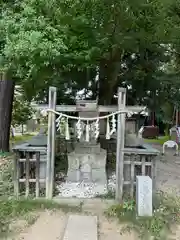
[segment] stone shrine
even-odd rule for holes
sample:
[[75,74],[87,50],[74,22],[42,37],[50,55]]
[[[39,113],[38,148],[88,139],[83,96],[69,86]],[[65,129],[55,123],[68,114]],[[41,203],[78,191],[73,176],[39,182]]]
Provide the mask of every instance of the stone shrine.
[[78,143],[76,146],[75,151],[69,154],[68,155],[68,168],[67,181],[74,182],[91,182],[99,184],[107,184],[106,173],[106,150],[100,148],[100,144],[84,143]]
[[[82,136],[79,142],[75,145],[75,150],[68,155],[68,167],[67,182],[74,182],[95,183],[98,185],[107,185],[106,170],[106,158],[107,154],[106,150],[100,148],[100,144],[98,144],[93,134],[93,130],[90,130],[90,141],[85,143],[85,132]],[[79,117],[85,117],[83,118],[92,117],[97,117],[99,113],[98,114],[97,107],[97,101],[82,101],[84,100],[76,102],[77,109],[79,112]]]

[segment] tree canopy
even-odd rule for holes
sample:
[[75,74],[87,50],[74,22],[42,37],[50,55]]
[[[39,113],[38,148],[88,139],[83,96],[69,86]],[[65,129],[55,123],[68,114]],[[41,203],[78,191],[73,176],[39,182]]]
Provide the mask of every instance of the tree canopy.
[[[64,101],[62,96],[66,96],[65,102],[69,99],[69,95],[75,96],[77,91],[84,88],[93,91],[94,98],[98,96],[101,103],[111,103],[113,94],[117,91],[117,86],[130,85],[135,90],[133,98],[138,98],[142,100],[147,91],[155,88],[157,81],[155,74],[167,59],[165,55],[166,47],[170,40],[171,31],[169,21],[164,21],[166,14],[166,5],[159,0],[150,1],[140,0],[133,1],[124,0],[120,1],[114,0],[98,0],[82,1],[62,0],[60,3],[56,0],[46,1],[24,0],[19,2],[15,2],[13,6],[4,8],[1,23],[1,33],[4,38],[4,47],[2,52],[5,67],[12,70],[23,86],[29,98],[35,96],[41,99],[49,85],[58,86],[61,96],[60,101]],[[98,73],[99,81],[97,82],[96,77]],[[65,92],[69,88],[69,94]]]
[[9,0],[0,2],[1,15],[0,20],[0,60],[1,72],[7,73],[13,81],[23,87],[27,100],[36,99],[40,101],[47,101],[47,90],[50,85],[58,87],[58,103],[73,103],[78,91],[84,89],[85,93],[91,93],[90,98],[98,98],[100,104],[110,104],[114,101],[113,97],[119,86],[128,88],[128,104],[144,104],[154,111],[161,111],[165,109],[164,103],[167,99],[171,105],[179,105],[180,96],[179,92],[180,40],[180,4],[180,0],[168,0],[164,1],[158,0],[120,0],[41,0],[37,1],[33,0]]

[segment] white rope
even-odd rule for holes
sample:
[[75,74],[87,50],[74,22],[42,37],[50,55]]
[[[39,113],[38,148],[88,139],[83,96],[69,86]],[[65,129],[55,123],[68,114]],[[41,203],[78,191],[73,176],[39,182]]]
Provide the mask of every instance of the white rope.
[[66,120],[65,126],[66,124],[65,129],[65,138],[66,140],[70,140],[69,126],[68,121],[68,117]]
[[82,129],[81,122],[80,118],[79,118],[76,124],[77,136],[78,139],[80,139],[82,135]]
[[89,121],[87,121],[86,128],[86,134],[85,141],[88,142],[89,142],[90,138],[90,130]]
[[[45,115],[45,111],[47,112],[51,112],[60,116],[63,117],[70,119],[85,121],[92,121],[106,119],[116,115],[125,113],[127,114],[131,114],[132,116],[133,112],[126,110],[120,110],[104,116],[94,117],[88,118],[80,117],[72,116],[62,113],[55,111],[51,109],[46,109],[48,110],[43,110],[43,115]],[[144,109],[140,111],[140,112],[144,110]]]
[[110,131],[110,135],[111,135],[116,132],[116,122],[115,115],[113,115],[112,118],[111,123],[112,121],[112,130]]
[[[99,121],[103,119],[106,119],[106,139],[110,139],[112,134],[116,132],[116,120],[115,115],[122,114],[127,114],[128,116],[133,114],[133,112],[125,109],[114,112],[104,116],[100,116],[91,118],[77,117],[68,115],[61,112],[58,112],[54,110],[50,109],[44,109],[41,113],[44,117],[48,115],[48,112],[50,112],[58,115],[58,118],[56,120],[56,124],[57,130],[61,130],[60,131],[64,136],[65,134],[65,139],[68,140],[70,139],[69,124],[68,120],[71,119],[77,120],[76,126],[77,136],[78,139],[81,139],[82,136],[85,137],[84,141],[89,142],[90,140],[90,135],[93,131],[96,139],[97,139],[99,135]],[[111,116],[112,118],[111,122],[112,128],[111,130],[110,123],[109,121],[110,121]],[[90,121],[94,122],[95,120],[95,123],[89,123]],[[81,126],[84,125],[84,121],[86,122],[85,126]],[[144,110],[144,109],[140,111],[140,112]],[[85,133],[84,135],[84,131],[85,129]]]
[[99,129],[100,131],[99,126],[99,119],[97,119],[94,126],[95,138],[96,140],[98,138],[99,134]]

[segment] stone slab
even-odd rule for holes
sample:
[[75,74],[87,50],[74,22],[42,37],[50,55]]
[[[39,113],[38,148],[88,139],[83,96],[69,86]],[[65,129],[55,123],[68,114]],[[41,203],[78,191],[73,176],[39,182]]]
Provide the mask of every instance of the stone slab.
[[70,215],[68,219],[67,226],[65,230],[65,232],[63,240],[76,240],[74,239],[81,240],[97,240],[97,217],[95,216],[88,216],[74,215]]
[[91,166],[87,163],[83,165],[80,167],[80,181],[91,182],[92,182],[92,170]]
[[92,168],[105,168],[106,164],[106,155],[107,157],[106,151],[98,154],[82,153],[77,153],[73,152],[69,154],[68,155],[68,165],[69,169],[79,169],[79,167],[87,163],[91,165]]
[[92,169],[91,172],[82,172],[79,170],[68,170],[67,178],[67,182],[75,182],[79,183],[83,181],[84,182],[94,183],[99,184],[107,184],[107,178],[105,169],[101,168],[103,169],[98,168],[100,169]]
[[79,145],[75,146],[75,148],[74,153],[77,154],[107,154],[107,151],[99,147],[101,146],[97,145],[88,145],[88,144],[85,146],[77,146]]
[[107,184],[107,177],[105,168],[100,168],[96,169],[92,169],[92,178],[95,183],[100,184]]
[[136,200],[137,216],[143,217],[144,216],[149,217],[147,216],[152,216],[152,179],[148,176],[137,176],[136,179]]
[[67,182],[80,182],[80,170],[75,170],[77,169],[74,170],[68,169],[67,178]]

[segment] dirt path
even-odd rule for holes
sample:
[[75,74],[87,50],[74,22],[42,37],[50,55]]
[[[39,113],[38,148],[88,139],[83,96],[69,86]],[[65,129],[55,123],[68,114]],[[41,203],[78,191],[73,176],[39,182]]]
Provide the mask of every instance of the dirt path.
[[[42,213],[41,213],[39,217],[34,224],[30,226],[25,228],[19,235],[13,238],[9,238],[8,240],[63,240],[65,229],[67,225],[68,218],[71,213],[66,214],[60,211],[47,211]],[[97,212],[96,210],[96,206],[93,211],[89,207],[85,212],[79,213],[77,214],[86,215],[96,215],[98,218],[98,240],[120,240],[118,239],[125,240],[134,240],[138,239],[135,235],[134,233],[127,233],[121,234],[122,228],[122,227],[119,223],[114,220],[108,220],[103,214],[102,207],[101,210],[97,207]]]
[[136,236],[138,235],[133,232],[134,231],[128,232],[124,232],[123,234],[123,226],[119,224],[119,223],[114,220],[108,220],[103,216],[99,216],[99,240],[135,240],[140,239]]
[[[180,195],[180,156],[174,156],[175,151],[169,150],[167,150],[164,156],[160,155],[160,159],[157,162],[157,178],[156,180],[157,188],[165,192],[171,193],[175,193],[179,195]],[[162,151],[162,146],[157,145],[153,145],[153,147],[161,151]]]
[[67,220],[67,216],[61,212],[57,212],[47,211],[42,213],[34,224],[28,228],[23,231],[16,239],[17,240],[48,240],[52,239],[50,240],[62,239],[59,237],[63,235]]

